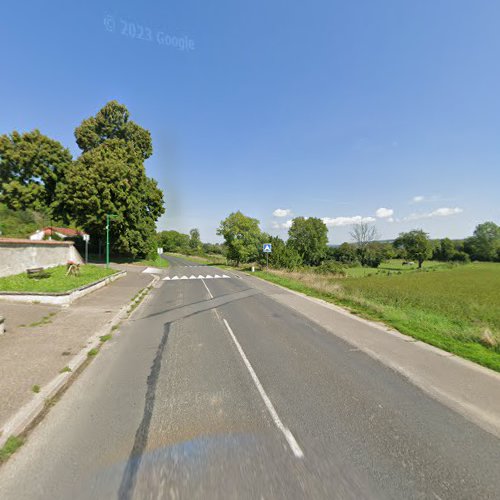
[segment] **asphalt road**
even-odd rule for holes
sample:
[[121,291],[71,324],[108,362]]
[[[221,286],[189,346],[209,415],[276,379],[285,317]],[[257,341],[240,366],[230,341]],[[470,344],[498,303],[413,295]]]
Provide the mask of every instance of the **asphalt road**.
[[278,292],[272,285],[256,287],[251,279],[171,257],[168,277],[114,339],[109,342],[30,436],[28,442],[0,471],[0,499],[219,498],[396,498],[463,499],[500,498],[500,441],[418,389],[401,376],[269,296]]

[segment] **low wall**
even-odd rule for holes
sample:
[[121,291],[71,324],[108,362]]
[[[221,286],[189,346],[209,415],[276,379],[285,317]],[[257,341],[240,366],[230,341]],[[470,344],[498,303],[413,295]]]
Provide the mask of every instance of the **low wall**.
[[0,277],[22,273],[31,268],[41,267],[46,268],[65,264],[71,260],[79,263],[83,263],[81,256],[75,248],[73,241],[35,241],[24,239],[16,239],[0,238]]

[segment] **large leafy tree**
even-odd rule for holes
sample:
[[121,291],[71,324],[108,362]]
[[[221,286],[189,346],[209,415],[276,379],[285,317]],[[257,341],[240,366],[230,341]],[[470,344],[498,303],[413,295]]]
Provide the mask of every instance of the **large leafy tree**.
[[200,233],[198,229],[194,228],[189,231],[190,236],[189,247],[194,251],[198,251],[201,249],[202,243],[200,237]]
[[110,224],[111,248],[114,253],[126,254],[135,257],[143,257],[153,253],[156,242],[156,221],[163,213],[163,193],[158,187],[156,181],[146,176],[143,161],[152,154],[150,133],[128,119],[128,112],[125,107],[112,100],[95,116],[83,121],[75,132],[78,144],[83,149],[83,153],[67,170],[64,182],[59,185],[57,191],[57,213],[68,222],[84,228],[95,238],[104,238],[106,225],[106,214],[113,214],[117,216]]
[[282,268],[292,270],[299,268],[302,264],[302,258],[296,250],[285,243],[280,237],[267,235],[264,232],[260,242],[264,243],[271,243],[272,247],[272,252],[269,254],[267,260],[264,253],[260,252],[258,261],[261,265],[265,265],[268,261],[270,267],[275,268]]
[[189,247],[190,241],[190,236],[179,232],[174,230],[160,231],[157,236],[159,246],[162,247],[165,252],[187,252]]
[[109,102],[93,117],[83,120],[80,126],[76,128],[75,133],[76,142],[83,152],[91,151],[100,145],[111,139],[119,139],[136,149],[137,154],[144,160],[148,158],[152,155],[152,142],[150,132],[129,120],[129,112],[125,106],[114,100]]
[[393,244],[395,248],[403,250],[407,258],[418,262],[418,268],[420,269],[424,261],[428,259],[432,256],[432,246],[427,233],[420,229],[418,230],[414,230],[400,234]]
[[290,248],[294,249],[301,257],[304,263],[310,265],[319,265],[325,257],[327,253],[328,236],[328,230],[326,225],[321,219],[312,217],[308,218],[298,217],[293,220],[288,233],[289,237],[287,244]]
[[240,210],[231,214],[221,222],[216,234],[223,236],[227,247],[227,258],[237,264],[249,262],[258,258],[261,241],[261,233],[258,220],[244,215]]
[[0,135],[0,201],[5,203],[10,209],[19,210],[30,209],[50,213],[55,197],[56,187],[63,177],[72,160],[71,153],[57,141],[49,138],[36,130],[21,134],[16,131],[9,135]]
[[500,227],[493,222],[489,221],[478,225],[475,230],[472,237],[468,238],[464,244],[466,252],[475,260],[490,261],[500,260]]

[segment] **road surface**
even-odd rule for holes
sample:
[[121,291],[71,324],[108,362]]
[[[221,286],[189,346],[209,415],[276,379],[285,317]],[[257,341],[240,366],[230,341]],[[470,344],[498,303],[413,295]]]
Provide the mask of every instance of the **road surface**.
[[423,393],[406,379],[271,297],[287,291],[227,271],[168,257],[171,264],[159,286],[82,374],[29,437],[28,441],[0,471],[0,499],[27,499],[266,498],[381,498],[475,499],[500,497],[500,440]]

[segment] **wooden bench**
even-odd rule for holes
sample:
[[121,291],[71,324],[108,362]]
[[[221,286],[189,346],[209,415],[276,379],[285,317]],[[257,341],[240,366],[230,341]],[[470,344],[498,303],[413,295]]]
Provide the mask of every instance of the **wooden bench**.
[[30,268],[26,270],[26,272],[29,278],[44,278],[49,276],[49,274],[44,267],[37,267],[35,268]]

